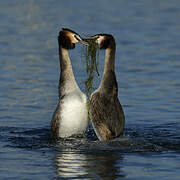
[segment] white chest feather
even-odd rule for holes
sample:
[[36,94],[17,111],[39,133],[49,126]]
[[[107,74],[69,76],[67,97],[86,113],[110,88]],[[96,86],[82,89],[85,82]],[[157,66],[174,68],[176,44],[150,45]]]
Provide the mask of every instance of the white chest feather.
[[88,125],[88,114],[86,102],[86,97],[82,92],[76,91],[64,97],[61,103],[62,108],[61,113],[61,119],[59,133],[60,137],[66,137],[70,136],[74,134],[79,134],[83,133],[86,129]]

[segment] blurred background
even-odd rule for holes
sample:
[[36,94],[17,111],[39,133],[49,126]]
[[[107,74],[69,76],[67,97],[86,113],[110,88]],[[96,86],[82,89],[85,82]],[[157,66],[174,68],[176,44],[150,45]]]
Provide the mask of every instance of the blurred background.
[[[147,1],[139,0],[115,0],[111,1],[103,0],[72,1],[68,0],[27,0],[0,1],[0,131],[1,145],[0,159],[5,162],[0,168],[2,172],[0,176],[7,179],[17,177],[21,179],[30,178],[45,179],[75,177],[81,178],[81,174],[55,175],[53,157],[55,153],[54,147],[46,147],[48,137],[50,120],[58,102],[58,82],[60,69],[59,65],[57,36],[62,27],[73,29],[82,36],[92,35],[98,33],[108,33],[114,35],[116,42],[116,73],[119,89],[119,98],[125,112],[126,120],[126,137],[143,138],[154,146],[159,146],[166,149],[165,154],[151,155],[143,157],[139,155],[122,154],[104,153],[94,156],[83,158],[85,151],[80,155],[76,156],[76,151],[72,150],[72,154],[65,156],[68,160],[76,159],[78,166],[75,170],[79,172],[79,168],[86,167],[83,178],[92,173],[91,179],[108,177],[112,179],[126,178],[143,179],[162,177],[166,179],[179,179],[177,168],[178,164],[180,145],[180,127],[179,123],[180,111],[180,49],[180,0],[151,0]],[[80,88],[84,91],[84,81],[87,77],[85,69],[85,59],[83,55],[83,48],[80,44],[70,52],[74,73]],[[102,76],[104,62],[104,51],[101,51],[99,61],[99,71]],[[103,167],[104,162],[109,162],[108,156],[114,156],[110,169]],[[61,153],[56,155],[55,165],[60,161],[65,154]],[[99,148],[106,149],[107,145],[97,144],[98,148],[91,151],[96,154]],[[102,160],[101,168],[94,170],[94,164]],[[40,166],[35,177],[33,174],[38,164],[43,165],[44,161],[46,166]],[[92,163],[89,169],[80,161],[87,161]],[[94,88],[98,87],[101,77],[96,78]],[[20,159],[24,159],[21,163],[23,167],[15,168]],[[141,141],[137,140],[141,144],[138,150],[145,151]],[[38,145],[38,149],[31,151],[27,151],[27,147],[32,149]],[[30,162],[34,162],[30,166],[31,170],[27,171],[27,166]],[[108,145],[110,149],[117,152],[114,146]],[[130,152],[135,152],[132,144]],[[156,161],[150,162],[153,157]],[[85,146],[91,147],[91,143]],[[138,166],[135,162],[141,162]],[[158,171],[155,167],[161,167]],[[73,171],[67,168],[67,172]],[[169,150],[173,154],[168,154]],[[46,156],[41,155],[46,152]],[[165,163],[163,158],[167,159]],[[79,146],[84,147],[84,144]],[[32,156],[33,158],[26,158]]]

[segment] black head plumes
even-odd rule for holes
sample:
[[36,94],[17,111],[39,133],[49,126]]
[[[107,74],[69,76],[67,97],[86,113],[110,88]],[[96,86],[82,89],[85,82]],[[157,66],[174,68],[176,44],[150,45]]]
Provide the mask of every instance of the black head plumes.
[[70,37],[70,35],[69,37],[67,31],[62,30],[62,31],[59,32],[58,40],[59,46],[61,46],[66,49],[74,49],[75,47],[75,43],[72,43],[72,41]]
[[106,49],[110,47],[112,45],[110,44],[114,42],[114,39],[112,35],[108,34],[100,34],[101,37],[103,37],[102,40],[101,39],[99,46],[100,44],[100,49]]
[[78,43],[79,42],[85,45],[88,45],[87,42],[83,41],[79,34],[78,34],[75,32],[69,29],[65,28],[63,28],[62,31],[59,32],[58,40],[59,44],[59,48],[61,45],[62,47],[67,49],[71,49],[75,48],[75,43]]

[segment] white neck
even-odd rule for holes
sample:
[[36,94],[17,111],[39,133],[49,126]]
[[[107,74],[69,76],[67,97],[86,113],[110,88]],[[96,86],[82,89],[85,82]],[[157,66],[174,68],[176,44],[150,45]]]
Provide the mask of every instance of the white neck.
[[74,91],[72,90],[79,88],[76,82],[73,72],[71,63],[68,51],[67,49],[63,48],[60,46],[59,51],[60,68],[61,68],[60,76],[59,87],[59,94],[60,96],[63,92],[67,91],[66,92]]

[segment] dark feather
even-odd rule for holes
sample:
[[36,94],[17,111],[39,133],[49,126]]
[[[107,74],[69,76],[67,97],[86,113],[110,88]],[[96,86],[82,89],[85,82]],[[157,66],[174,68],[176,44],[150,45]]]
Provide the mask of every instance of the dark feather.
[[99,137],[103,140],[109,140],[119,136],[123,134],[123,132],[125,121],[124,113],[121,106],[119,101],[117,97],[112,97],[110,98],[104,94],[100,92],[95,92],[91,97],[90,104],[90,108],[91,120],[95,129],[95,130]]

